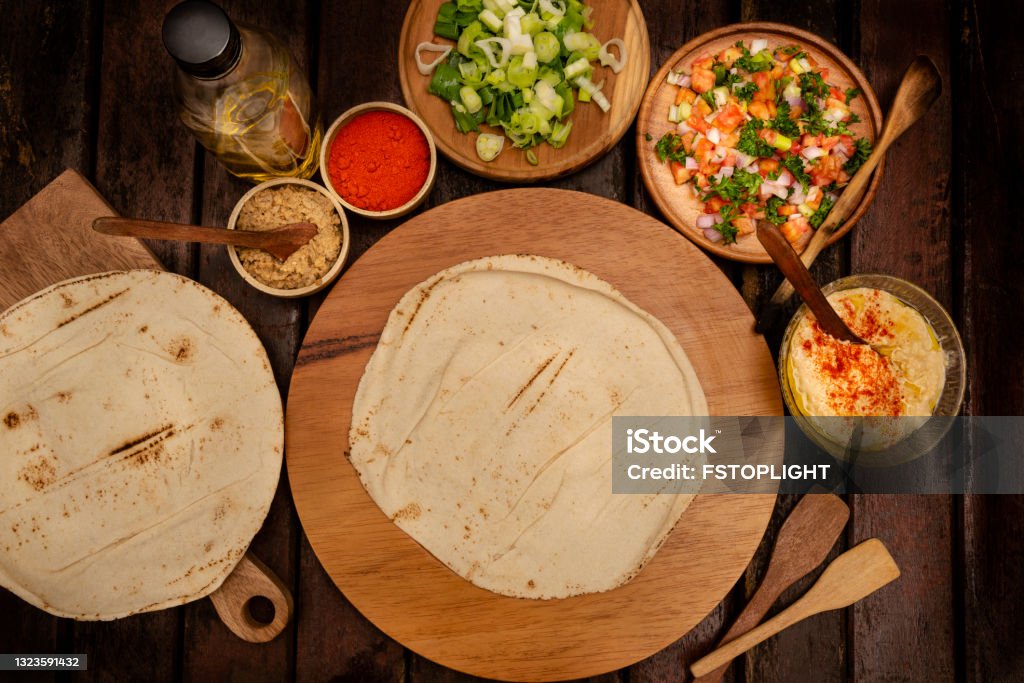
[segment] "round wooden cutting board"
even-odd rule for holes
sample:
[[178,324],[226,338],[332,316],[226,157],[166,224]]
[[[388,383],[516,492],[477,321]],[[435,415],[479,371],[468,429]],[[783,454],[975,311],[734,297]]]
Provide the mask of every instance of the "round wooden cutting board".
[[[597,83],[605,80],[604,92],[611,101],[611,109],[605,114],[596,104],[578,102],[570,118],[574,126],[564,147],[556,149],[545,143],[534,148],[538,161],[536,167],[529,164],[523,151],[513,148],[508,139],[501,154],[491,162],[483,162],[475,152],[476,133],[460,134],[456,128],[449,103],[427,91],[432,76],[419,74],[415,59],[416,46],[424,42],[451,45],[455,42],[434,35],[433,28],[442,0],[412,0],[406,14],[399,39],[398,63],[402,92],[407,106],[418,114],[432,131],[438,149],[453,162],[472,173],[498,180],[524,183],[540,181],[574,173],[602,156],[619,141],[631,124],[639,108],[650,70],[650,46],[646,22],[636,0],[590,0],[587,4],[593,7],[594,35],[603,42],[617,37],[624,41],[628,57],[624,68],[618,75],[597,63],[593,80]],[[480,131],[502,134],[502,130],[483,125]],[[425,52],[424,61],[432,61],[436,54]]]
[[367,494],[346,456],[353,397],[389,314],[406,291],[438,271],[467,260],[499,254],[533,254],[566,260],[610,282],[634,303],[660,319],[677,336],[698,374],[713,415],[782,415],[782,407],[774,365],[764,340],[752,331],[753,317],[732,284],[700,250],[658,221],[627,206],[588,194],[549,189],[516,189],[477,195],[442,205],[416,217],[388,234],[353,265],[322,305],[307,334],[293,374],[286,416],[286,463],[301,522],[322,565],[350,601],[384,632],[423,656],[470,674],[499,679],[546,681],[594,675],[628,665],[661,650],[698,624],[730,590],[756,550],[773,509],[774,495],[698,495],[658,553],[634,580],[612,591],[550,601],[509,598],[478,588],[448,569],[390,521]]
[[[696,225],[696,219],[703,211],[703,204],[694,196],[691,185],[677,186],[666,163],[659,160],[654,150],[655,143],[676,125],[668,121],[668,112],[679,87],[666,83],[668,72],[675,68],[688,70],[693,59],[702,53],[715,54],[739,41],[748,45],[754,39],[767,39],[771,50],[780,45],[800,44],[823,68],[829,69],[828,81],[843,90],[853,87],[860,88],[862,94],[851,102],[850,109],[861,118],[861,122],[850,126],[852,131],[873,141],[879,136],[883,123],[882,113],[873,89],[860,69],[835,46],[815,34],[782,24],[766,22],[753,22],[726,26],[706,33],[685,44],[668,59],[650,82],[637,118],[637,147],[638,163],[645,185],[670,224],[703,248],[729,259],[752,263],[772,263],[771,259],[754,235],[747,235],[731,245],[711,242]],[[859,204],[847,220],[829,240],[829,245],[847,233],[866,211],[874,197],[880,182],[882,165],[879,165]]]

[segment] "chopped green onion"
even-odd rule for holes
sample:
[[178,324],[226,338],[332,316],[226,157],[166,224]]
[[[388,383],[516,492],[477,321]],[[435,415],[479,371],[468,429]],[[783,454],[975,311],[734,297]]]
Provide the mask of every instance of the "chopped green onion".
[[475,146],[478,157],[485,162],[489,162],[496,158],[502,151],[504,144],[504,136],[486,133],[482,133],[478,135]]
[[530,165],[534,166],[538,165],[538,158],[533,150],[528,150],[525,154],[527,160]]
[[545,31],[536,35],[533,40],[534,47],[539,61],[546,64],[558,57],[561,47],[557,38],[554,34]]
[[467,111],[472,114],[478,113],[483,105],[482,100],[476,90],[470,86],[465,86],[460,89],[460,98]]

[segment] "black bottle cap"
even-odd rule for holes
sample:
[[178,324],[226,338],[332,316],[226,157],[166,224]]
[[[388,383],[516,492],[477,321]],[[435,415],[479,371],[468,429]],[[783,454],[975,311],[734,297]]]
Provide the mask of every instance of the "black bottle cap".
[[241,55],[241,39],[237,28],[219,6],[206,0],[185,0],[171,9],[165,17],[162,30],[163,43],[168,52],[185,72],[200,78],[216,78],[224,75],[234,67]]

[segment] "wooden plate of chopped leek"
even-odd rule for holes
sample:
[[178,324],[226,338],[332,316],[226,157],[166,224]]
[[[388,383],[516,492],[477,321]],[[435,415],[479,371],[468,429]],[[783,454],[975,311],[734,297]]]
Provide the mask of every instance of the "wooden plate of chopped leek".
[[535,182],[572,174],[604,155],[621,139],[637,114],[650,70],[650,44],[645,20],[636,0],[540,0],[529,13],[512,0],[447,2],[440,0],[413,0],[406,14],[399,41],[399,73],[405,104],[422,118],[432,132],[439,150],[458,166],[481,176],[508,182]]

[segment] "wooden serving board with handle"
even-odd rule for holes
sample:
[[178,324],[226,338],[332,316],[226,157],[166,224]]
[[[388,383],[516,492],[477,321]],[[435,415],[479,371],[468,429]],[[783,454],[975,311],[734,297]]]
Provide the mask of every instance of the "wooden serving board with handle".
[[392,308],[410,288],[443,269],[471,259],[503,254],[532,254],[560,259],[584,268],[613,285],[632,302],[661,320],[677,336],[695,369],[713,415],[782,415],[774,363],[763,338],[753,332],[751,313],[727,278],[698,248],[657,220],[619,203],[588,194],[539,188],[486,193],[444,204],[407,221],[368,250],[333,288],[309,328],[292,378],[286,420],[286,461],[294,499],[305,533],[324,568],[348,599],[384,632],[420,654],[449,667],[486,678],[544,681],[590,676],[627,666],[668,646],[701,621],[729,591],[748,564],[766,528],[776,496],[768,494],[697,495],[662,548],[635,579],[612,591],[550,601],[505,597],[477,587],[454,573],[393,524],[369,497],[346,456],[354,393]]
[[[136,238],[102,236],[91,228],[95,218],[116,215],[113,209],[88,181],[76,171],[68,169],[44,188],[0,225],[0,312],[28,296],[55,283],[74,277],[113,270],[148,269],[163,269],[162,265],[144,244]],[[250,642],[267,642],[277,636],[287,624],[293,610],[292,596],[287,588],[273,572],[251,554],[246,554],[220,587],[209,596],[224,624],[239,637]],[[257,596],[267,597],[274,606],[274,618],[265,625],[253,619],[248,610],[248,601]]]
[[[507,138],[502,153],[490,162],[483,162],[475,152],[477,133],[461,134],[456,128],[449,103],[427,91],[432,76],[420,74],[415,60],[416,48],[422,42],[433,42],[440,45],[455,45],[453,41],[434,35],[433,30],[438,10],[445,0],[413,0],[408,8],[399,38],[398,67],[403,96],[408,107],[420,116],[432,133],[438,150],[456,164],[473,173],[497,180],[524,183],[536,182],[574,173],[608,152],[625,134],[637,113],[650,72],[650,45],[646,21],[636,0],[592,0],[594,25],[591,31],[602,43],[614,38],[622,39],[625,45],[626,62],[620,74],[596,64],[593,79],[595,83],[605,82],[603,92],[611,101],[611,109],[605,113],[594,103],[578,103],[569,118],[573,126],[566,145],[558,150],[545,143],[533,148],[538,160],[536,165],[529,164],[523,151],[514,148]],[[501,134],[502,130],[483,125],[480,131]],[[438,53],[423,53],[424,62],[434,61]],[[611,47],[610,53],[617,55],[617,48]]]

